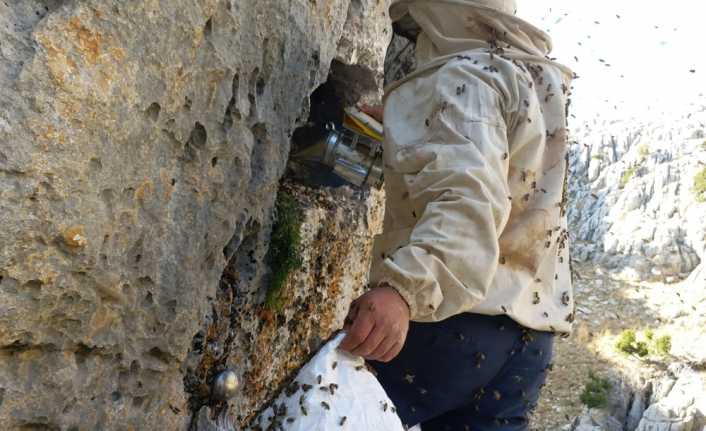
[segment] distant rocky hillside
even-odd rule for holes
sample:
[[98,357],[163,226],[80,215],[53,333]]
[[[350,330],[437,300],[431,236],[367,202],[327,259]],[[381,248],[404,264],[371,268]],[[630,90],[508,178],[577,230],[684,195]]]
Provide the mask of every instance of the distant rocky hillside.
[[588,122],[574,129],[571,162],[570,194],[572,203],[568,214],[573,242],[573,256],[574,260],[597,262],[629,279],[675,281],[689,275],[706,256],[706,102],[701,106],[688,107],[685,114],[667,114],[654,120],[642,119],[615,121],[607,118]]

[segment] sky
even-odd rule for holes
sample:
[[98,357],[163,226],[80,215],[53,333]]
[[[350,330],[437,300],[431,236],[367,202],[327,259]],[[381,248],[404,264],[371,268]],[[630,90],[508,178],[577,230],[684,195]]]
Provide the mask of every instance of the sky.
[[571,112],[580,119],[586,120],[597,116],[615,118],[656,115],[677,111],[694,110],[706,102],[706,2],[695,0],[652,1],[648,0],[518,0],[518,16],[549,33],[554,43],[554,50],[551,55],[574,70],[581,77],[575,81]]

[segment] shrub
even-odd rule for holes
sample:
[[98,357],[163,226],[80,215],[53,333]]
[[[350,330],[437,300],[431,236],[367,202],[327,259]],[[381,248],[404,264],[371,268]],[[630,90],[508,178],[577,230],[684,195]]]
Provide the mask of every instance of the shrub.
[[616,344],[616,348],[619,352],[630,355],[635,355],[641,358],[649,355],[668,356],[671,350],[671,335],[665,335],[656,338],[653,330],[649,328],[644,331],[645,341],[637,339],[636,333],[633,329],[624,330],[620,335]]
[[623,174],[620,181],[620,187],[621,189],[625,187],[625,186],[635,174],[637,171],[638,167],[635,165],[628,167],[626,171]]
[[629,329],[622,332],[616,344],[616,349],[625,354],[631,354],[640,357],[646,357],[649,353],[649,349],[647,343],[643,341],[638,341],[634,330]]
[[693,186],[693,191],[696,196],[696,200],[699,202],[706,202],[706,167],[701,170],[701,171],[697,173],[694,179]]
[[265,307],[271,310],[280,311],[282,306],[282,290],[290,273],[301,266],[302,262],[300,254],[301,233],[300,231],[303,218],[299,205],[292,196],[284,192],[279,192],[275,208],[275,220],[272,231],[268,253],[268,263],[272,271],[272,277],[268,289],[265,301]]
[[608,404],[608,397],[611,386],[610,382],[607,379],[597,376],[591,371],[583,391],[580,396],[580,399],[583,404],[590,408],[605,408]]
[[655,353],[661,356],[669,356],[671,349],[671,336],[665,335],[656,339],[653,346]]
[[638,148],[638,153],[642,158],[646,158],[650,153],[649,147],[645,144],[644,144],[639,147]]

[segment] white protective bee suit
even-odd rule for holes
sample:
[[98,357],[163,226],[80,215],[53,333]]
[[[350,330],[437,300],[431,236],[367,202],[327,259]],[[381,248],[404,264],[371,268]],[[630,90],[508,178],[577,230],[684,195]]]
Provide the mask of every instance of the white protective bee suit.
[[386,209],[383,234],[376,238],[370,277],[373,284],[389,283],[408,303],[413,321],[434,322],[464,312],[492,315],[505,314],[524,326],[543,331],[570,332],[573,310],[566,214],[567,153],[566,110],[572,71],[548,58],[552,42],[547,34],[514,16],[514,0],[396,0],[390,10],[392,19],[412,18],[420,28],[416,50],[418,70],[386,89],[384,116],[385,140],[384,146]]

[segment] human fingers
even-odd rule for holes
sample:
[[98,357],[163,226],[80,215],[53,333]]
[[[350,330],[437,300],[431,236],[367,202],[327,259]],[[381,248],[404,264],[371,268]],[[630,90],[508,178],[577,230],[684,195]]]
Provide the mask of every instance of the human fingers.
[[395,341],[391,348],[385,353],[382,356],[379,360],[381,362],[389,362],[399,355],[405,342]]
[[390,350],[397,342],[398,337],[388,335],[378,346],[366,359],[374,360],[377,361],[381,361],[386,353],[390,351]]
[[374,320],[371,311],[364,309],[359,309],[355,319],[340,345],[341,349],[352,353],[352,351],[364,342],[374,327]]
[[356,355],[364,357],[368,357],[380,344],[384,340],[387,335],[387,328],[383,326],[376,323],[374,328],[366,338],[364,342],[350,352]]

